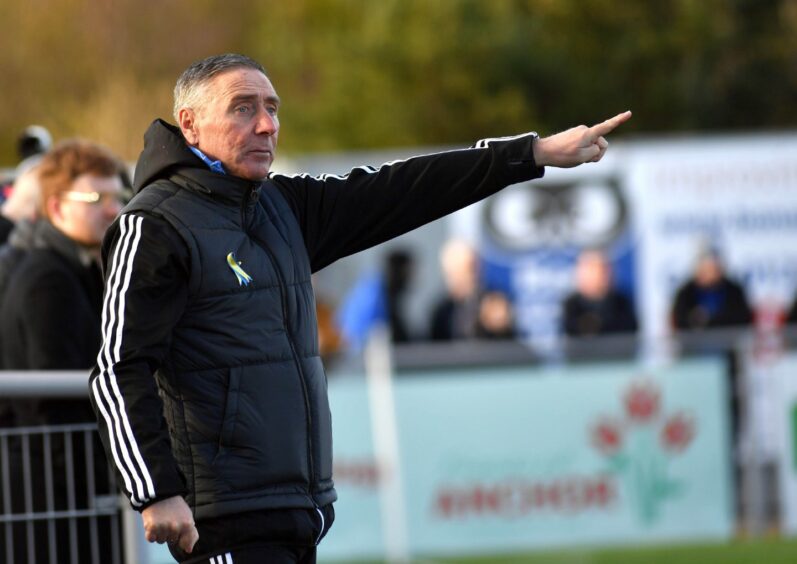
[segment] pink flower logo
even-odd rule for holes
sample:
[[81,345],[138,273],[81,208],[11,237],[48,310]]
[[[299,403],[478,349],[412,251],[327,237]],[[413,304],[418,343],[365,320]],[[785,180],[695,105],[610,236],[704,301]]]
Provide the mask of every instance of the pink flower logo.
[[661,442],[665,450],[675,453],[679,453],[686,449],[690,444],[695,432],[695,425],[693,419],[684,413],[677,413],[669,418],[665,423],[661,431],[660,436]]
[[631,385],[624,397],[624,402],[627,416],[632,422],[643,423],[649,422],[658,415],[660,399],[660,392],[650,381]]
[[610,455],[620,450],[622,443],[622,431],[620,425],[608,419],[600,422],[592,429],[592,444],[605,455]]
[[683,453],[690,447],[697,432],[696,419],[682,410],[668,415],[662,413],[662,395],[656,383],[651,381],[642,381],[631,384],[622,396],[622,414],[620,419],[604,416],[600,417],[590,429],[590,442],[597,451],[606,458],[609,472],[626,477],[626,483],[633,493],[631,497],[642,520],[650,524],[658,518],[661,504],[668,498],[679,495],[684,485],[667,475],[670,459]]

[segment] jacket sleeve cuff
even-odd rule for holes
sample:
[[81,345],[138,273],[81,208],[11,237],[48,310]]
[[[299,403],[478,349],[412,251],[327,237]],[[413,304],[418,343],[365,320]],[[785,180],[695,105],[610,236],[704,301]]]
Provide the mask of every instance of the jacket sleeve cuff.
[[177,496],[185,498],[188,493],[187,488],[183,487],[172,491],[166,490],[160,491],[156,496],[137,506],[130,504],[135,511],[141,512],[155,503]]
[[489,148],[497,154],[501,162],[505,163],[505,181],[507,185],[544,177],[545,168],[537,166],[534,157],[533,144],[540,138],[536,132],[530,132],[522,135],[481,140],[475,144],[475,148]]

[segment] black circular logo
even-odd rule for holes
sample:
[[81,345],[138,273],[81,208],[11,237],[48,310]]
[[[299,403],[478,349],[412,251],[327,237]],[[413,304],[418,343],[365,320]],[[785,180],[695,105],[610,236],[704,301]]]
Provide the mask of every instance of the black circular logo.
[[483,218],[487,233],[497,244],[512,250],[527,250],[539,247],[568,247],[603,246],[614,240],[624,229],[627,219],[627,205],[616,181],[608,179],[592,180],[567,184],[542,184],[524,183],[509,187],[488,199],[483,209]]

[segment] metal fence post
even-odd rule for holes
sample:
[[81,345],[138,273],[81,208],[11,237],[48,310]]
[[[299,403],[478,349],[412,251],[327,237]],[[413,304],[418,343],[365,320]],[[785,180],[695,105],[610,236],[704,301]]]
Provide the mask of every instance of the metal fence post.
[[119,496],[122,514],[123,544],[123,555],[125,564],[149,564],[149,560],[143,525],[139,514],[131,508],[128,501],[124,496]]
[[740,435],[736,448],[740,473],[739,493],[740,497],[740,523],[744,534],[756,537],[763,535],[767,525],[767,494],[765,471],[766,454],[759,440],[763,431],[760,427],[760,414],[756,413],[756,399],[759,393],[761,367],[756,365],[754,336],[738,340],[735,349],[737,374],[737,388],[734,392],[738,394],[740,417]]
[[385,325],[378,325],[372,329],[365,352],[365,361],[374,449],[379,470],[378,475],[383,535],[387,560],[390,564],[404,564],[410,561],[407,531],[407,520],[400,464],[401,464],[393,387],[393,367],[389,328]]

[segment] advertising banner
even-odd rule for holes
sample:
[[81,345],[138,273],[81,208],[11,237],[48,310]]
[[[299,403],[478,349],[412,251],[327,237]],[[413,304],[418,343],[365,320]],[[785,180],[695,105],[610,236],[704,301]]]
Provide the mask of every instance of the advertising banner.
[[[686,361],[651,371],[632,363],[612,363],[564,368],[554,374],[538,368],[488,368],[473,374],[415,374],[395,380],[395,393],[410,553],[416,554],[463,554],[492,553],[583,544],[617,544],[674,540],[730,538],[733,528],[733,506],[726,384],[721,360]],[[372,455],[364,380],[352,378],[330,381],[336,457],[337,522],[319,550],[325,560],[382,556],[378,465]]]
[[574,268],[578,256],[584,248],[600,248],[606,251],[607,257],[612,266],[616,285],[632,301],[635,293],[635,253],[628,200],[622,185],[624,148],[613,148],[599,166],[568,169],[547,168],[544,178],[511,186],[489,198],[455,214],[451,219],[451,235],[474,242],[481,254],[484,283],[488,289],[503,291],[513,298],[518,329],[542,353],[556,347],[561,329],[562,303],[569,292],[573,290]]
[[455,214],[450,221],[450,233],[476,243],[483,256],[486,285],[508,292],[514,299],[520,332],[541,350],[555,343],[561,328],[561,302],[574,285],[573,269],[577,255],[583,248],[604,248],[613,267],[617,287],[636,303],[639,321],[646,337],[657,339],[669,333],[669,313],[676,289],[691,275],[699,250],[709,247],[718,252],[730,275],[743,285],[760,324],[777,323],[795,299],[797,271],[797,136],[792,133],[751,136],[696,137],[658,141],[639,141],[615,144],[601,163],[567,170],[549,168],[544,178],[511,186],[486,200]]
[[668,316],[675,290],[691,274],[699,248],[708,244],[718,250],[731,276],[743,285],[760,321],[780,317],[792,302],[797,279],[797,135],[780,135],[691,139],[633,144],[624,168],[637,243],[639,300],[642,322],[646,335],[655,337],[668,333]]

